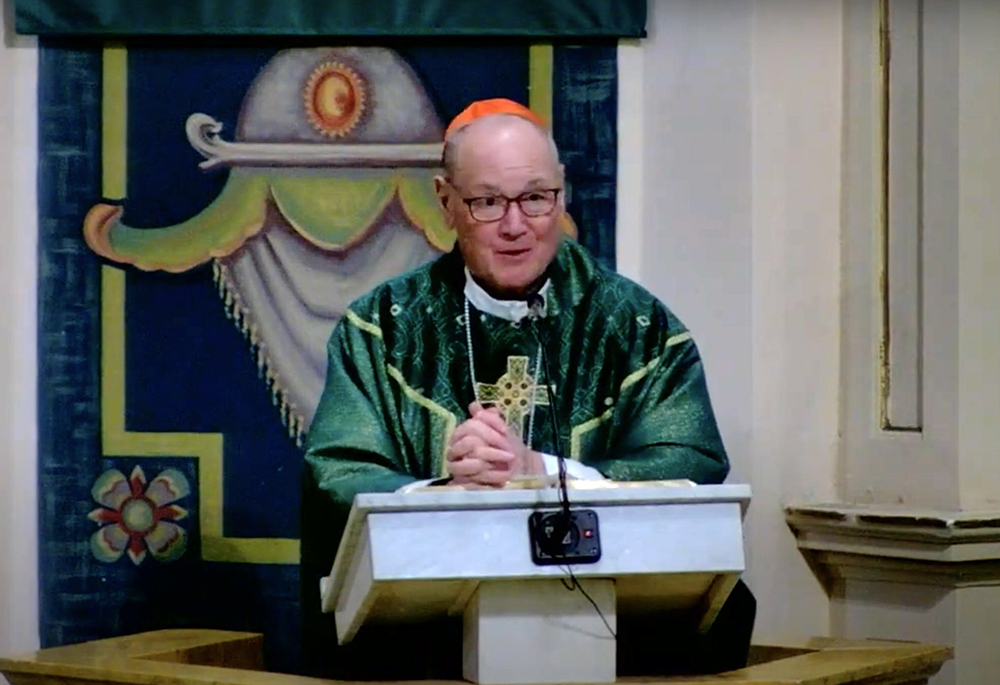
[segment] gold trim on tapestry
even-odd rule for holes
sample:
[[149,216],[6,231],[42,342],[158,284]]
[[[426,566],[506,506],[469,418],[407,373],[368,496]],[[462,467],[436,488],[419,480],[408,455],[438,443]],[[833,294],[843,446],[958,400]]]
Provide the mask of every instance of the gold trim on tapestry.
[[553,90],[554,50],[552,44],[537,44],[529,46],[529,108],[551,127],[553,110]]
[[127,51],[124,46],[117,44],[107,44],[104,49],[102,59],[102,194],[109,199],[120,200],[125,198],[127,189],[126,168],[127,130]]

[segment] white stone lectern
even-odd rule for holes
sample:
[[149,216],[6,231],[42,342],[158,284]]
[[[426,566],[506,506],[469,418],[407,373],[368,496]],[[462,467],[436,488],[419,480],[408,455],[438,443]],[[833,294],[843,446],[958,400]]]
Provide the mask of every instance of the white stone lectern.
[[594,604],[578,590],[568,590],[562,581],[569,578],[566,565],[536,565],[532,559],[528,520],[531,512],[559,510],[556,489],[509,489],[486,491],[438,488],[409,493],[361,494],[356,497],[330,576],[321,581],[323,612],[334,612],[339,642],[349,642],[365,622],[419,622],[448,615],[464,617],[463,672],[468,680],[485,685],[511,685],[521,683],[610,682],[616,680],[616,644],[612,632],[619,614],[665,611],[695,612],[703,630],[711,623],[745,566],[742,521],[751,494],[748,485],[697,486],[668,484],[577,481],[568,490],[573,509],[592,509],[598,516],[601,557],[596,563],[573,565],[571,570]]

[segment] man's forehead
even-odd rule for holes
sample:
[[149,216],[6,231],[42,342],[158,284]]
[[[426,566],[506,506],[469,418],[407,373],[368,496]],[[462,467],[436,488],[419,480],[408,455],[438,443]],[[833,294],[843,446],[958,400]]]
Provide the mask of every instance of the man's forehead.
[[482,155],[473,154],[460,159],[455,168],[455,181],[464,188],[508,194],[528,190],[553,187],[560,184],[561,180],[560,168],[550,156],[541,154],[519,160],[514,164],[508,159],[501,163]]
[[523,180],[518,179],[517,183],[511,187],[505,187],[488,176],[472,177],[464,179],[463,187],[470,191],[485,194],[505,195],[510,194],[518,195],[524,192],[536,190],[548,189],[558,184],[558,179],[551,176],[543,176],[539,175]]
[[457,175],[464,176],[471,182],[492,183],[495,179],[514,172],[519,176],[527,176],[526,181],[550,182],[559,176],[559,164],[551,142],[546,135],[531,123],[509,117],[491,117],[475,122],[462,131],[456,141],[455,170]]
[[501,113],[480,118],[466,125],[451,137],[461,147],[466,147],[465,143],[469,141],[473,143],[469,147],[476,148],[490,143],[501,144],[516,144],[519,149],[530,150],[534,148],[547,149],[549,145],[547,132],[533,122],[517,116]]

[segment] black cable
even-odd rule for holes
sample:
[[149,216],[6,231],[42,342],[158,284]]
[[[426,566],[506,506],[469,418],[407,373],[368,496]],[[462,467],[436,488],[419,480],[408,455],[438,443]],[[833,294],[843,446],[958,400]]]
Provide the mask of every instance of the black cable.
[[[564,529],[560,533],[560,539],[566,535],[572,523],[567,483],[567,471],[561,443],[561,435],[555,399],[551,383],[552,378],[546,346],[542,341],[538,328],[539,317],[534,311],[540,305],[540,297],[538,302],[529,302],[529,306],[534,312],[530,319],[530,328],[539,347],[542,365],[545,378],[545,386],[548,398],[549,412],[558,467],[558,493]],[[568,562],[564,567],[569,577],[570,583],[564,578],[559,578],[563,585],[569,591],[579,590],[591,604],[613,639],[617,639],[617,635],[595,601],[579,582]]]
[[536,326],[532,326],[535,337],[540,347],[542,364],[545,377],[545,386],[548,398],[549,413],[552,426],[554,444],[558,468],[558,495],[565,522],[568,528],[570,516],[570,507],[567,482],[567,469],[561,443],[561,431],[556,408],[555,396],[552,389],[551,381],[552,377],[545,345],[542,342]]
[[568,591],[579,590],[590,603],[593,607],[613,639],[617,639],[616,633],[593,598],[589,594],[579,582],[569,565],[564,568],[569,576],[571,583],[567,583],[565,578],[560,578],[563,585]]
[[537,294],[528,300],[529,312],[529,326],[539,348],[545,381],[545,387],[548,399],[549,412],[553,435],[553,442],[558,468],[558,496],[567,529],[570,522],[570,508],[567,483],[567,471],[561,441],[561,432],[555,398],[551,382],[552,378],[546,346],[543,342],[538,329],[540,318],[539,313],[544,305],[542,298]]

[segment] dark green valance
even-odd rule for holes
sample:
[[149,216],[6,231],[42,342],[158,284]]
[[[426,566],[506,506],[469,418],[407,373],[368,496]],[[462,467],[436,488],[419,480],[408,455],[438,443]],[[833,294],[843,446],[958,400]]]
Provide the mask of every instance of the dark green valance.
[[242,36],[343,36],[366,37],[393,36],[466,36],[477,35],[533,37],[644,37],[647,0],[80,0],[15,0],[16,31],[20,34],[94,36],[185,35]]

